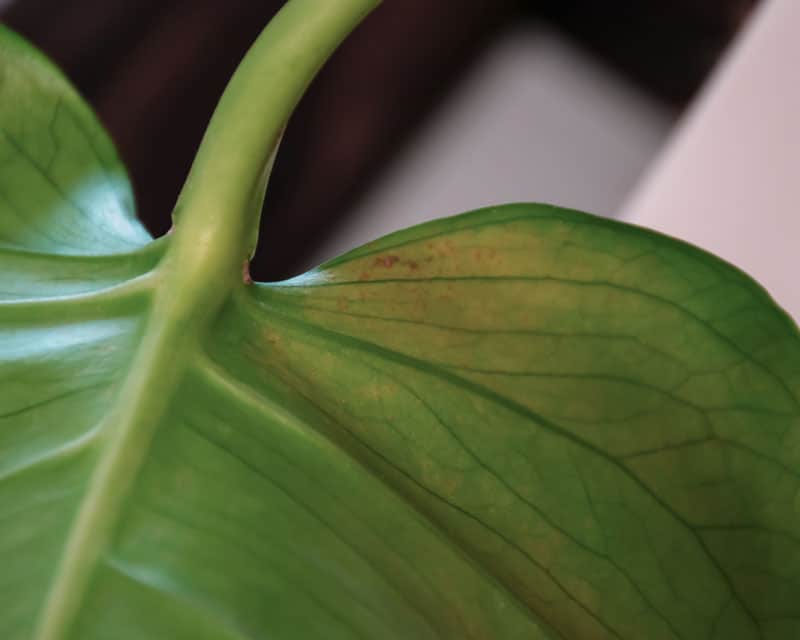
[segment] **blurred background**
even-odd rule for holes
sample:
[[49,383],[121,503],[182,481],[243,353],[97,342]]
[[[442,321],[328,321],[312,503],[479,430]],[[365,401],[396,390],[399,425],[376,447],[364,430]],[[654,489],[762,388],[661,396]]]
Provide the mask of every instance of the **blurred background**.
[[[261,243],[251,271],[259,281],[284,278],[396,228],[493,203],[525,200],[550,202],[614,216],[719,57],[754,8],[757,0],[605,0],[387,0],[352,36],[319,75],[289,125],[266,199]],[[243,0],[0,0],[0,18],[56,60],[94,107],[115,140],[132,177],[141,218],[156,236],[167,231],[174,202],[215,104],[236,64],[282,2]]]

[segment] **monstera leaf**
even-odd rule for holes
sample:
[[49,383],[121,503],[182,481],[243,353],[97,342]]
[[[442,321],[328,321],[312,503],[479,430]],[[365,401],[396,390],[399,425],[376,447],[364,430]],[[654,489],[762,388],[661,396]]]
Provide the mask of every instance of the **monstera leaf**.
[[625,225],[543,205],[512,205],[482,210],[390,235],[285,283],[252,284],[246,271],[271,158],[289,112],[320,63],[373,4],[371,0],[292,0],[266,29],[222,98],[176,209],[174,232],[154,242],[134,219],[130,189],[113,147],[87,108],[52,65],[12,33],[0,33],[0,627],[3,640],[270,639],[787,639],[800,637],[800,342],[795,326],[748,277],[713,257],[682,243]]

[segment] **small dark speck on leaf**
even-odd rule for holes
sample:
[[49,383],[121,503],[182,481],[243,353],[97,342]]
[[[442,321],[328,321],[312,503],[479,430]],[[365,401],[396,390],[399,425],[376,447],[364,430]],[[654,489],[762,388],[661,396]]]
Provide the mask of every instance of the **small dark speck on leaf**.
[[395,263],[399,261],[399,257],[395,255],[389,255],[387,256],[375,258],[374,266],[382,266],[386,268],[392,268]]

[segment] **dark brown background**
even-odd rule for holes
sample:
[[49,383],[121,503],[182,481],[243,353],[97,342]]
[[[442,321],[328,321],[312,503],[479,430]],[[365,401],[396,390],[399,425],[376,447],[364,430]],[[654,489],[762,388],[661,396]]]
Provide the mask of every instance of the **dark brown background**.
[[[318,77],[289,125],[266,200],[261,245],[252,270],[257,279],[273,279],[292,274],[334,227],[384,165],[490,42],[513,21],[545,20],[657,99],[679,108],[687,103],[756,0],[538,0],[386,0],[338,52]],[[118,145],[132,176],[142,219],[155,235],[169,228],[171,209],[213,108],[235,66],[263,26],[282,4],[280,0],[16,0],[4,14],[4,21],[43,49],[62,67],[97,110]]]

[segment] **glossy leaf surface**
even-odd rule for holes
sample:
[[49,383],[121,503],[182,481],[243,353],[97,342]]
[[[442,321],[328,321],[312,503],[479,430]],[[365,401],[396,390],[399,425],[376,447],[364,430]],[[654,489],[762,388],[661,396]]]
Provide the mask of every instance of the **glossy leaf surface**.
[[221,287],[214,236],[176,234],[151,242],[131,214],[129,187],[110,143],[85,106],[51,66],[16,37],[3,31],[0,196],[0,637],[11,640],[326,638],[790,639],[800,635],[800,419],[800,344],[795,326],[748,277],[709,255],[670,239],[624,225],[542,205],[505,205],[427,224],[376,241],[289,282]]

